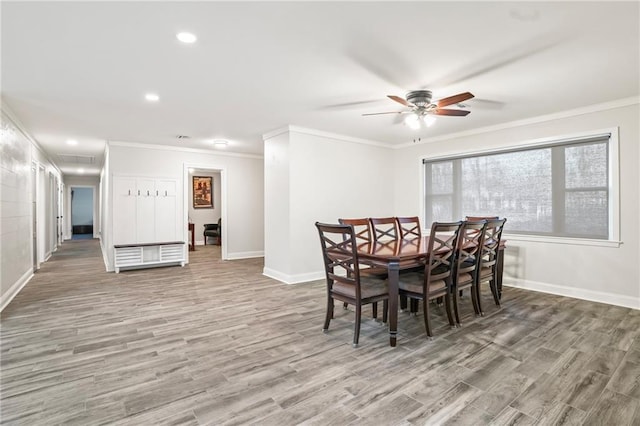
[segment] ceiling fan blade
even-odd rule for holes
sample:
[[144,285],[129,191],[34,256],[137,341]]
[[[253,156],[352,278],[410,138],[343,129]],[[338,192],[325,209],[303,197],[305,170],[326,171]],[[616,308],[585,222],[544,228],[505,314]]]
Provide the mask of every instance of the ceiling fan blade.
[[466,92],[441,99],[436,102],[437,107],[443,107],[461,102],[465,101],[474,97],[473,93]]
[[445,109],[437,109],[433,110],[432,114],[438,115],[449,116],[464,116],[469,115],[470,111],[463,110]]
[[361,114],[364,116],[376,115],[391,114],[402,114],[405,112],[399,111],[395,111],[393,112],[387,112],[373,113],[369,113]]
[[388,95],[389,98],[407,107],[411,107],[410,108],[414,107],[414,105],[402,98],[397,96],[392,95]]

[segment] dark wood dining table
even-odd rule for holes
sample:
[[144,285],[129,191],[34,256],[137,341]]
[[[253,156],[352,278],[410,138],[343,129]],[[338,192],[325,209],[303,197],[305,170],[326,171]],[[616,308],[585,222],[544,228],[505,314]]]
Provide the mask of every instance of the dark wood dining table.
[[[401,270],[411,269],[425,264],[429,255],[428,251],[429,236],[423,236],[419,238],[382,241],[360,244],[358,248],[358,255],[361,262],[372,266],[386,268],[388,272],[388,290],[389,294],[388,313],[388,319],[390,346],[395,347],[397,342],[398,303],[399,295],[399,276]],[[496,285],[501,295],[504,242],[501,242],[498,257],[498,275]]]

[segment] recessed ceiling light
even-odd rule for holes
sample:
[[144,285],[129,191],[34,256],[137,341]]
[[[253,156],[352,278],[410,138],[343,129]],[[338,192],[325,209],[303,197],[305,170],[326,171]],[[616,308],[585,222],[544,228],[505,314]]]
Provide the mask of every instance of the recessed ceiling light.
[[186,32],[181,32],[176,35],[176,36],[178,40],[184,43],[194,43],[197,39],[197,38],[194,34]]
[[79,168],[78,171],[79,174],[84,174],[85,170],[83,168]]
[[145,96],[146,101],[155,102],[159,100],[159,96],[157,94],[151,93],[147,93]]
[[78,141],[76,140],[70,139],[65,142],[69,145],[77,145],[78,143]]
[[514,7],[509,11],[511,18],[516,20],[524,22],[532,22],[537,21],[540,17],[540,12],[536,9],[532,8],[520,7]]
[[227,146],[229,142],[226,140],[220,139],[218,139],[213,141],[214,146],[218,147],[223,148]]

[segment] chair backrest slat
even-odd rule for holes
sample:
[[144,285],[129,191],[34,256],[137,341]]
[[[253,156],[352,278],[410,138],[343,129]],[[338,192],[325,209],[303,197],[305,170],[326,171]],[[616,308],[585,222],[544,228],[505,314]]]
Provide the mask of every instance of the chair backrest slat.
[[425,266],[425,285],[429,288],[430,282],[443,279],[447,279],[451,276],[456,249],[459,237],[459,233],[462,222],[433,222],[431,228],[428,245],[429,258]]
[[465,219],[467,221],[473,221],[473,222],[485,220],[492,220],[499,219],[499,217],[497,216],[466,216]]
[[381,241],[396,240],[398,237],[397,222],[395,217],[387,217],[385,218],[370,218],[371,228],[373,233],[373,237],[375,242]]
[[372,243],[372,238],[371,225],[368,218],[344,219],[340,218],[338,220],[340,224],[347,225],[352,225],[354,230],[356,243],[359,245],[365,243]]
[[397,224],[400,235],[400,238],[405,239],[415,238],[419,238],[422,236],[419,218],[416,216],[412,217],[396,217]]
[[494,267],[497,261],[498,251],[506,218],[498,219],[488,220],[486,226],[484,234],[483,252],[481,258],[481,263],[480,267]]
[[459,239],[457,247],[456,262],[456,274],[472,273],[476,273],[480,263],[480,259],[484,242],[485,231],[487,220],[481,220],[479,221],[465,221],[462,225],[459,234]]

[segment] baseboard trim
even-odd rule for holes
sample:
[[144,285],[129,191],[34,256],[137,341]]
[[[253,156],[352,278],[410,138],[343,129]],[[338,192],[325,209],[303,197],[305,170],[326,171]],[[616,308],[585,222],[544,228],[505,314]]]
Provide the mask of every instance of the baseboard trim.
[[1,296],[0,301],[0,313],[7,306],[30,280],[34,275],[33,270],[29,270],[12,285],[6,293]]
[[325,273],[322,271],[293,275],[283,273],[270,268],[265,267],[263,270],[263,275],[268,277],[282,282],[286,284],[294,284],[312,281],[314,281],[325,278]]
[[246,259],[251,258],[264,257],[264,252],[262,251],[253,251],[251,252],[246,252],[228,253],[227,256],[227,260],[233,260]]
[[636,298],[629,296],[584,289],[527,280],[510,278],[508,279],[505,277],[503,285],[507,287],[512,287],[541,292],[551,294],[613,305],[640,310],[640,298]]

